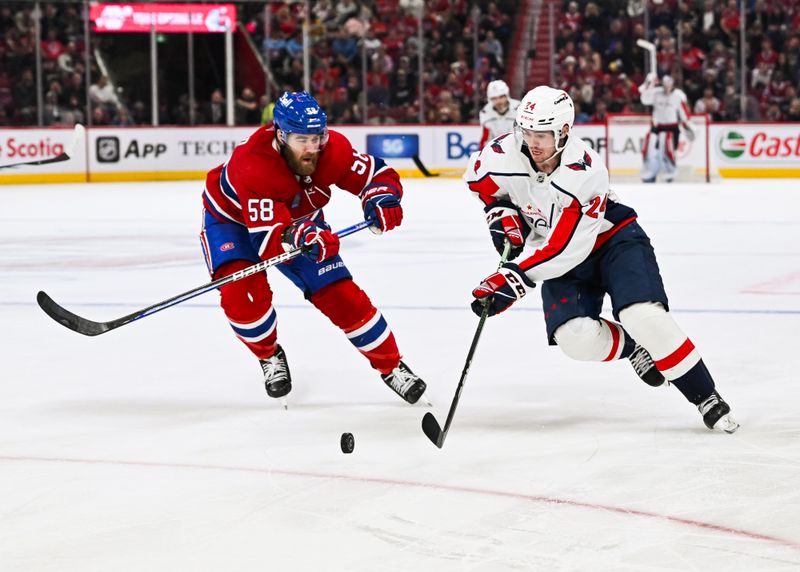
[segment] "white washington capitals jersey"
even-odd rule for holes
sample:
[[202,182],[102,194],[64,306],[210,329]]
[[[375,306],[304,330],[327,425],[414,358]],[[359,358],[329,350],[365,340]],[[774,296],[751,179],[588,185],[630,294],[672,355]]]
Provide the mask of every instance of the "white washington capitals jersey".
[[479,121],[482,128],[482,134],[480,144],[482,149],[488,141],[513,130],[517,108],[521,104],[519,100],[508,98],[509,102],[508,110],[503,114],[498,113],[489,101],[479,112]]
[[686,94],[681,90],[676,88],[672,90],[667,94],[662,86],[645,88],[640,95],[641,104],[653,106],[652,119],[653,125],[658,126],[676,126],[684,123],[688,121],[689,111],[686,102]]
[[599,155],[578,137],[571,136],[561,156],[559,165],[551,175],[536,171],[529,157],[513,134],[509,133],[492,140],[483,150],[471,156],[464,178],[469,188],[486,207],[498,199],[507,199],[517,206],[524,222],[530,228],[522,260],[517,264],[531,280],[537,282],[561,276],[579,264],[623,226],[635,220],[637,214],[631,209],[618,203],[609,186],[608,172]]

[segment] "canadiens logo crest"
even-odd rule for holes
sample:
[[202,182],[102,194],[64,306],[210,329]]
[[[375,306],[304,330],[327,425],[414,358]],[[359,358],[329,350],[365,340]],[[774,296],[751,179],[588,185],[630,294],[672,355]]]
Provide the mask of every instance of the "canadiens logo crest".
[[230,242],[229,242],[222,244],[219,248],[219,250],[223,252],[231,250],[235,247],[234,243]]

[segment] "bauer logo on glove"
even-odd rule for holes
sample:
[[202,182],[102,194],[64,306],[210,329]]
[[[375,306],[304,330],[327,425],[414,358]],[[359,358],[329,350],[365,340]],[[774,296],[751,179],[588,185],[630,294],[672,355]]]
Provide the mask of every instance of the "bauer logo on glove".
[[400,203],[402,192],[387,185],[374,185],[365,189],[361,194],[364,216],[365,220],[372,222],[374,226],[369,229],[377,235],[401,225],[403,213]]

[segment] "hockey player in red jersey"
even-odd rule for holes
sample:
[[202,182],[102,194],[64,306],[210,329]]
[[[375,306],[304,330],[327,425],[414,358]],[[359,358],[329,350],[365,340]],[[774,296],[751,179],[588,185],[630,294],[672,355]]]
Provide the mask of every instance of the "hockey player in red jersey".
[[[208,172],[204,195],[204,221],[201,239],[209,270],[215,280],[296,247],[305,247],[304,253],[276,267],[304,292],[306,298],[335,324],[367,359],[389,387],[410,404],[420,399],[427,385],[405,365],[386,320],[356,284],[339,254],[339,240],[324,219],[323,207],[329,202],[332,184],[360,198],[365,219],[373,223],[370,229],[379,234],[399,226],[402,221],[402,186],[398,174],[381,159],[355,151],[344,135],[327,129],[326,114],[308,92],[286,93],[277,100],[274,110],[274,128],[262,127],[235,148],[227,162]],[[292,382],[285,351],[277,342],[277,317],[266,272],[220,287],[221,305],[236,335],[261,362],[267,395],[281,399],[291,391]]]
[[[479,314],[488,303],[490,316],[502,312],[540,283],[548,340],[573,359],[597,362],[628,358],[642,381],[658,387],[669,381],[698,408],[707,427],[733,433],[738,427],[696,348],[672,317],[653,248],[634,211],[620,202],[609,188],[608,172],[598,154],[581,139],[570,134],[574,120],[574,106],[567,92],[540,85],[525,96],[517,110],[515,131],[493,139],[480,153],[472,156],[464,178],[470,190],[482,201],[494,246],[502,253],[506,240],[511,244],[510,260],[521,255],[519,263],[508,262],[474,289],[473,311]],[[600,317],[605,294],[609,294],[615,321]]]

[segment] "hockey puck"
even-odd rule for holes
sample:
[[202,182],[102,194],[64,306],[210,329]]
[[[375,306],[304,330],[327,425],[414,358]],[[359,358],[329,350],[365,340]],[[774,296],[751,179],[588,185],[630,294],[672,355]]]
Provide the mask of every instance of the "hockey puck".
[[340,440],[340,444],[342,452],[346,454],[352,453],[354,449],[354,437],[352,433],[343,433]]

